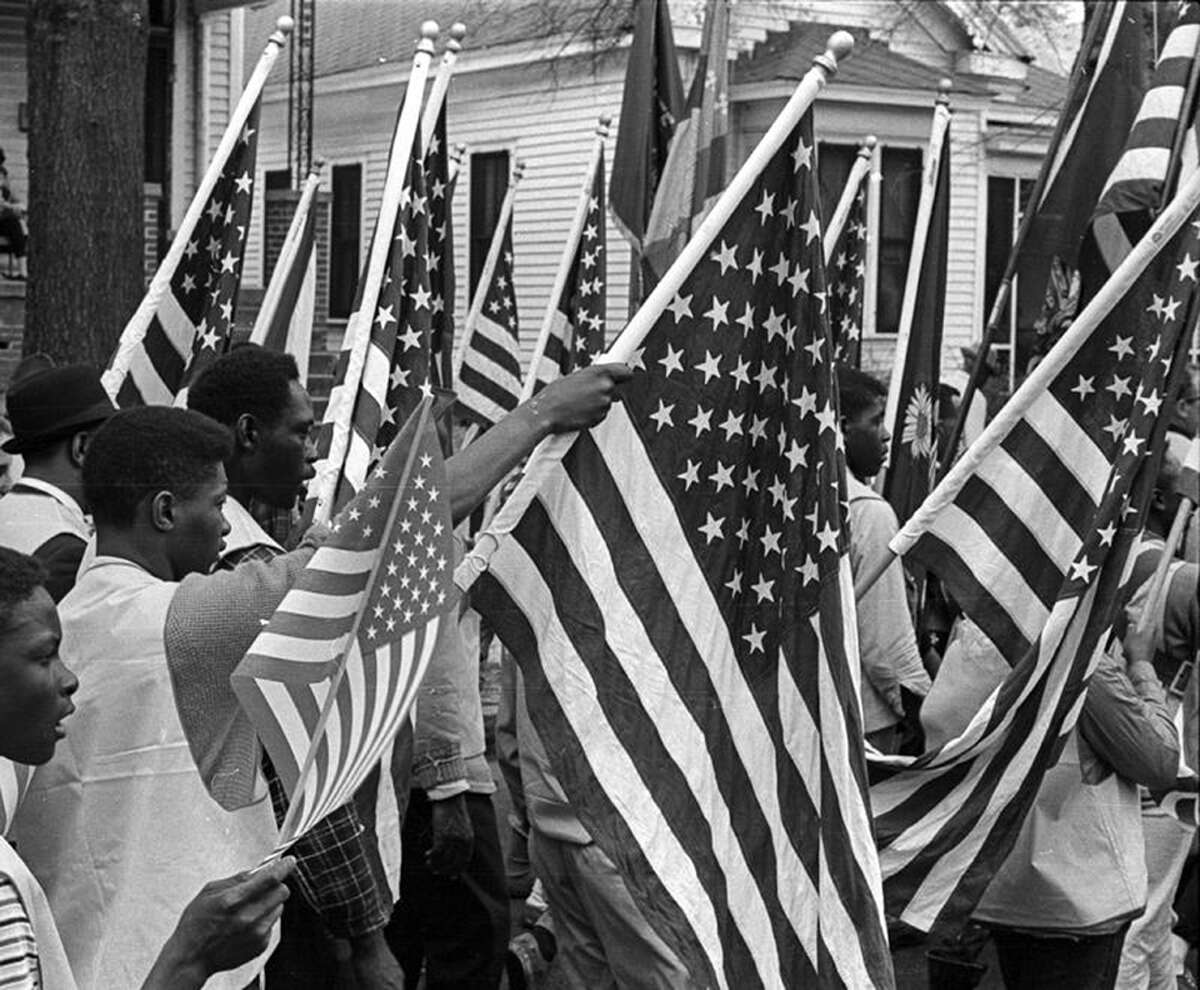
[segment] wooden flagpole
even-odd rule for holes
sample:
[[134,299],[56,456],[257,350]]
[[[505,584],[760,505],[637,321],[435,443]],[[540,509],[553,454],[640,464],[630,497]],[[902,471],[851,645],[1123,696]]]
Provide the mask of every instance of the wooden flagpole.
[[424,108],[421,123],[421,146],[423,154],[427,154],[436,126],[438,118],[446,99],[450,82],[466,30],[465,25],[457,21],[449,29],[449,35],[430,94]]
[[113,401],[128,371],[133,357],[139,347],[181,261],[203,210],[244,128],[254,106],[261,94],[268,76],[294,27],[294,20],[287,15],[280,17],[230,117],[224,133],[211,158],[167,253],[158,267],[143,299],[123,330],[110,366],[102,375],[102,382]]
[[[848,31],[836,31],[830,38],[823,54],[816,56],[813,67],[807,72],[774,122],[706,215],[690,239],[603,357],[593,363],[627,363],[674,297],[679,288],[710,249],[711,245],[765,168],[814,101],[817,94],[837,71],[838,63],[849,55],[855,42]],[[532,453],[523,478],[486,530],[481,532],[471,553],[460,564],[455,573],[455,582],[465,592],[485,570],[502,537],[512,530],[527,509],[549,471],[559,462],[573,443],[576,433],[548,436]]]
[[280,302],[284,283],[295,259],[307,220],[321,182],[321,173],[324,163],[322,159],[316,159],[305,181],[301,195],[283,243],[270,281],[265,291],[261,307],[249,339],[251,343],[264,344]]
[[553,328],[558,301],[570,276],[572,264],[585,226],[597,171],[613,117],[609,113],[600,116],[596,129],[592,150],[585,171],[576,210],[563,248],[546,309],[525,380],[522,384],[521,403],[532,397],[536,381],[536,371],[543,356]]
[[874,135],[867,135],[860,147],[847,179],[838,203],[826,227],[823,237],[823,245],[826,265],[828,265],[853,203],[863,181],[871,169],[874,150],[877,140]]
[[1196,170],[1174,198],[1086,306],[1059,340],[999,411],[978,438],[952,467],[891,542],[888,554],[883,555],[875,567],[862,575],[855,585],[855,597],[860,598],[887,568],[895,557],[908,551],[939,515],[956,497],[965,483],[1047,389],[1114,307],[1132,287],[1153,260],[1200,205],[1200,170]]
[[910,340],[926,245],[936,196],[938,175],[943,154],[949,153],[945,138],[950,120],[949,96],[952,83],[946,78],[939,82],[932,122],[928,151],[925,158],[921,190],[898,328],[896,347],[886,401],[885,424],[890,435],[896,435],[899,412],[899,398]]
[[[421,99],[438,31],[437,22],[427,21],[422,24],[403,103],[393,138],[383,192],[361,297],[365,303],[378,297],[392,243],[392,234],[400,207],[407,168],[419,125]],[[342,350],[349,351],[345,380],[330,396],[324,420],[334,425],[330,450],[308,487],[309,499],[315,499],[314,521],[327,522],[332,515],[333,503],[349,444],[353,411],[367,356],[374,313],[373,303],[367,313],[357,309],[348,322]]]

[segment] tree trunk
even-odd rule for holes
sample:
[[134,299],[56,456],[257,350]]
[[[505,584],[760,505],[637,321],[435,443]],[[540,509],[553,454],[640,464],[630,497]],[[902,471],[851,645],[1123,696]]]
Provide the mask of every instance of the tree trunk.
[[143,293],[143,209],[144,101],[147,43],[147,0],[33,0],[27,14],[29,122],[28,273],[24,353],[43,351],[59,362],[87,362],[102,368]]

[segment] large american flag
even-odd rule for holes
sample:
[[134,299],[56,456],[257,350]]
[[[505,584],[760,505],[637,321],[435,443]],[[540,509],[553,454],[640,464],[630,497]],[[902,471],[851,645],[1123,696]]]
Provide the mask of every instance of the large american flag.
[[868,236],[866,213],[867,182],[865,176],[854,198],[845,224],[836,244],[827,270],[830,282],[829,299],[831,332],[833,336],[835,361],[857,368],[861,366],[861,344],[864,314]]
[[[318,479],[326,472],[338,472],[332,507],[336,512],[362,488],[371,467],[421,398],[432,394],[430,379],[430,334],[434,303],[429,270],[429,205],[420,153],[414,148],[395,223],[378,225],[374,236],[391,239],[387,260],[379,285],[372,287],[364,275],[346,332],[350,337],[350,324],[370,323],[370,338],[360,381],[349,383],[350,349],[344,348],[339,358],[329,403],[317,437]],[[349,417],[350,431],[344,460],[339,466],[330,455],[336,431],[345,427],[347,405],[352,410]]]
[[474,325],[467,328],[467,336],[463,343],[457,386],[459,408],[464,416],[484,428],[495,424],[518,405],[522,389],[520,356],[518,346],[518,316],[513,277],[512,220],[510,216],[501,233],[501,248],[490,280],[475,291],[484,293],[482,308]]
[[350,798],[378,763],[408,714],[441,631],[452,621],[458,598],[452,583],[453,543],[444,465],[427,399],[412,413],[363,488],[334,520],[332,537],[315,554],[232,676],[232,687],[263,741],[292,802],[280,836],[280,850]]
[[[889,913],[921,929],[965,918],[1016,838],[1046,768],[1052,764],[1081,707],[1087,679],[1111,628],[1126,561],[1153,478],[1142,466],[1149,452],[1161,449],[1167,417],[1159,415],[1186,362],[1187,328],[1195,317],[1200,221],[1193,216],[982,462],[950,503],[923,508],[891,545],[901,551],[912,542],[909,556],[939,575],[966,613],[982,627],[1014,669],[985,703],[963,735],[911,764],[895,761],[872,765],[872,799]],[[1137,198],[1124,201],[1144,214],[1157,206],[1165,156],[1133,156],[1148,164]],[[1137,218],[1125,216],[1120,226],[1131,230]],[[1102,199],[1098,223],[1110,215]],[[1140,142],[1136,126],[1129,146]]]
[[893,985],[868,806],[858,694],[855,618],[843,520],[844,479],[825,305],[824,266],[813,166],[812,114],[804,115],[655,324],[632,361],[636,374],[603,424],[578,437],[562,462],[545,470],[543,486],[476,586],[475,603],[522,664],[530,712],[580,820],[618,867],[647,919],[686,963],[697,985],[730,987]]
[[574,368],[585,366],[604,350],[607,300],[606,283],[605,181],[603,151],[596,166],[583,229],[574,253],[569,275],[555,306],[550,334],[536,369],[535,392]]
[[167,283],[149,290],[158,298],[147,298],[124,329],[118,347],[102,380],[118,407],[173,404],[181,390],[227,349],[234,320],[244,250],[250,223],[256,161],[259,102],[256,102],[187,241],[183,256]]

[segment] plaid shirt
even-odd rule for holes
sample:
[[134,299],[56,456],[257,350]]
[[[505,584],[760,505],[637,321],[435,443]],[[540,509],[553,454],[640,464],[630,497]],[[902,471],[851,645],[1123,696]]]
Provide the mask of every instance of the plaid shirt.
[[[352,802],[329,814],[293,845],[290,852],[297,859],[296,884],[305,900],[318,914],[331,934],[340,938],[358,937],[384,928],[390,919],[392,906],[390,892],[377,885],[370,861],[371,854],[357,810]],[[261,543],[235,548],[222,556],[218,566],[230,570],[245,561],[268,561],[280,553],[275,547]],[[261,765],[268,785],[277,823],[281,825],[289,805],[285,790],[265,751]]]

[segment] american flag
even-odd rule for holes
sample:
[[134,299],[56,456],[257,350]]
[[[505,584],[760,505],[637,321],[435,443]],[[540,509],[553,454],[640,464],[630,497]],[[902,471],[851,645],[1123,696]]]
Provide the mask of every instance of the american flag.
[[[986,456],[950,504],[920,513],[891,545],[898,551],[927,524],[908,556],[938,574],[965,612],[979,624],[1014,668],[960,737],[907,766],[899,763],[872,765],[872,797],[889,913],[921,929],[964,919],[1014,842],[1043,775],[1078,716],[1087,678],[1110,631],[1129,548],[1140,526],[1138,515],[1154,478],[1142,466],[1148,452],[1161,449],[1167,418],[1158,414],[1184,370],[1187,340],[1183,330],[1194,319],[1200,246],[1200,219],[1182,228],[1067,364]],[[1156,208],[1162,180],[1149,170],[1141,185],[1141,212]]]
[[475,603],[522,664],[531,715],[574,807],[590,834],[616,863],[647,919],[685,962],[698,986],[891,986],[893,982],[868,805],[858,696],[855,617],[843,519],[844,478],[825,304],[824,268],[809,112],[785,141],[650,331],[633,359],[634,377],[604,423],[577,438],[478,580]]
[[846,222],[835,246],[828,271],[830,277],[829,304],[831,332],[833,336],[835,362],[858,368],[861,364],[861,345],[864,311],[868,233],[866,221],[866,206],[867,184],[864,178],[852,202]]
[[449,176],[450,157],[446,134],[446,107],[443,103],[425,158],[428,215],[428,241],[427,264],[431,293],[431,350],[434,362],[432,369],[435,384],[452,389],[452,361],[454,329],[455,278],[451,222],[453,197],[457,179]]
[[422,396],[433,395],[430,380],[430,334],[434,303],[429,274],[429,208],[420,153],[414,149],[395,224],[374,234],[392,240],[380,285],[372,292],[365,277],[361,279],[351,322],[370,320],[370,340],[360,382],[351,397],[346,379],[350,351],[344,348],[337,367],[333,392],[317,438],[318,472],[338,469],[327,458],[347,400],[352,402],[351,428],[345,460],[340,467],[333,503],[336,512],[361,489],[371,468]]
[[603,152],[601,152],[592,184],[584,226],[574,253],[569,276],[555,305],[550,335],[536,370],[535,392],[574,368],[585,366],[605,349],[605,321],[607,304],[606,281],[605,184]]
[[243,255],[250,223],[256,161],[259,103],[256,102],[187,241],[181,261],[159,291],[153,283],[147,298],[124,329],[119,345],[102,379],[107,390],[120,408],[142,405],[171,405],[184,387],[227,349],[234,319]]
[[23,764],[16,763],[0,756],[0,837],[6,835],[24,793],[32,776],[33,768]]
[[451,623],[458,597],[451,582],[453,545],[444,465],[426,398],[413,412],[363,488],[335,519],[330,540],[318,549],[232,677],[233,688],[263,741],[292,802],[278,845],[282,850],[315,823],[346,802],[376,766],[410,710],[420,682],[441,633]]
[[518,317],[513,278],[512,220],[510,216],[503,229],[500,253],[489,281],[475,290],[484,293],[482,308],[474,325],[467,328],[467,336],[463,343],[457,386],[459,408],[465,417],[485,428],[495,424],[518,405],[522,389],[520,357],[518,347]]

